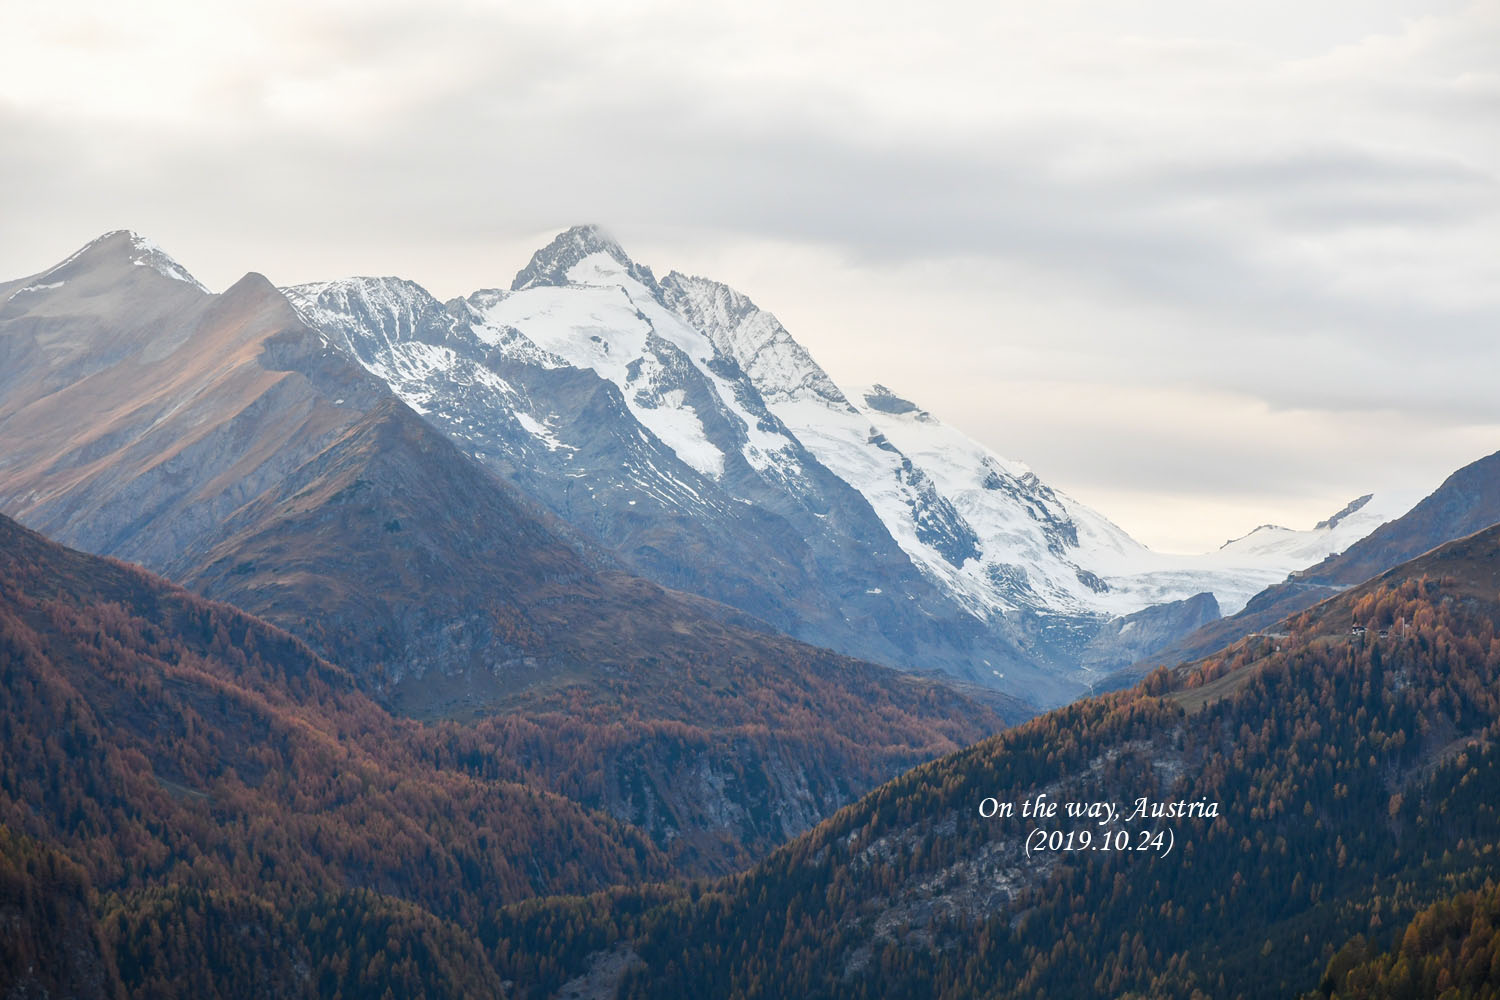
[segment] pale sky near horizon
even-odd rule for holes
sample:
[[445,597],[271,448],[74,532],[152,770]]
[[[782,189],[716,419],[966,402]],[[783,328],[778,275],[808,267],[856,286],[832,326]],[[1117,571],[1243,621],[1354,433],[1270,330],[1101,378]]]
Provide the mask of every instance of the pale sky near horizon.
[[558,228],[597,221],[640,262],[726,280],[778,315],[841,385],[882,382],[1109,516],[1153,548],[1201,551],[1268,521],[1304,528],[1372,489],[1433,489],[1451,470],[1500,448],[1500,2],[1062,0],[1052,3],[689,3],[273,2],[250,5],[152,1],[11,6],[0,54],[0,280],[40,271],[107,229],[132,228],[151,236],[214,290],[255,269],[280,284],[357,274],[401,274],[446,297],[505,283]]

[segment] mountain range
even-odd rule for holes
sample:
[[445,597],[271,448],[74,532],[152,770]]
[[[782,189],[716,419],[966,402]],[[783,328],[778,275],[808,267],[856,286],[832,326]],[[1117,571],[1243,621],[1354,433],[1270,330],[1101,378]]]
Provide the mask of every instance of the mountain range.
[[[506,289],[487,289],[443,304],[410,280],[355,277],[282,289],[300,314],[463,449],[652,580],[729,604],[805,641],[909,669],[936,668],[1046,704],[1072,697],[1095,676],[1127,664],[1223,612],[1236,612],[1260,589],[1349,544],[1409,507],[1413,498],[1363,496],[1309,531],[1266,525],[1202,557],[1154,554],[1095,511],[1043,482],[1023,464],[997,455],[883,385],[852,392],[841,389],[774,317],[725,284],[673,272],[659,280],[595,226],[569,229],[536,253]],[[1154,608],[1152,626],[1121,642],[1134,614]]]
[[[1104,676],[1243,606],[1259,590],[1350,544],[1410,506],[1410,497],[1363,496],[1309,531],[1264,526],[1201,557],[1150,552],[1105,518],[883,386],[844,391],[772,315],[726,285],[674,272],[659,280],[595,226],[564,231],[502,288],[442,303],[410,280],[358,277],[277,290],[255,273],[213,296],[161,248],[133,232],[111,232],[49,270],[0,286],[6,374],[0,378],[1,509],[62,542],[139,562],[247,609],[318,631],[319,649],[347,666],[380,670],[388,684],[461,670],[477,685],[443,697],[486,700],[499,692],[473,668],[503,662],[509,675],[531,669],[520,646],[493,651],[495,625],[512,612],[446,599],[435,566],[410,564],[387,581],[393,594],[424,588],[424,600],[398,609],[324,585],[317,600],[254,569],[266,544],[265,520],[309,514],[293,497],[339,497],[315,461],[352,470],[339,490],[362,479],[344,453],[374,461],[399,441],[419,465],[444,438],[503,485],[445,484],[457,497],[504,496],[574,553],[717,605],[712,613],[856,657],[997,688],[1040,706],[1068,700]],[[519,550],[467,554],[516,568],[508,593],[548,556],[518,537]],[[457,518],[516,519],[509,511],[448,510],[429,492],[453,537],[465,535]],[[379,525],[426,532],[426,520],[393,504]],[[367,615],[382,619],[380,634],[351,639]]]

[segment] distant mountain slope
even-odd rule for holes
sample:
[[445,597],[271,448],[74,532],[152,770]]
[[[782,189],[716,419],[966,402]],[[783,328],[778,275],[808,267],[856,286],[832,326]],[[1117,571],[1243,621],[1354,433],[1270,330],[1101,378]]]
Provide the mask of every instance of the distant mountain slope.
[[[1500,526],[1439,548],[1294,618],[1283,640],[1247,639],[1188,670],[1156,673],[1141,689],[1078,702],[910,773],[865,797],[740,877],[665,904],[645,901],[640,916],[619,900],[536,902],[506,917],[518,948],[544,927],[574,926],[635,956],[616,978],[620,997],[713,994],[822,997],[1291,996],[1315,989],[1339,946],[1358,932],[1383,950],[1419,908],[1500,876],[1500,589]],[[1116,805],[1117,819],[1067,816],[1066,803]],[[1059,809],[1052,817],[1025,816],[1023,805],[1044,796]],[[585,948],[557,979],[589,965]],[[1368,625],[1364,635],[1350,635],[1350,621]],[[509,975],[531,967],[520,957]]]
[[1295,531],[1269,524],[1204,556],[1172,556],[1151,552],[1096,511],[1042,482],[1026,465],[993,452],[882,384],[847,392],[839,388],[773,316],[733,289],[712,280],[673,273],[661,282],[667,301],[749,374],[772,411],[826,464],[867,497],[891,534],[916,563],[969,606],[980,609],[1023,610],[1049,615],[1122,615],[1209,591],[1230,611],[1292,567],[1342,548],[1411,504],[1400,496],[1364,497],[1310,531]]
[[108,233],[32,283],[36,293],[15,293],[0,305],[0,348],[5,360],[0,387],[0,507],[46,533],[88,549],[165,568],[216,531],[220,522],[284,476],[388,393],[380,383],[321,343],[266,280],[252,273],[219,297],[174,276],[181,266],[143,267],[145,241],[131,233]]
[[1350,548],[1294,575],[1303,582],[1351,586],[1434,548],[1500,522],[1500,452],[1478,460],[1456,471],[1405,515],[1377,528]]
[[1200,556],[1153,553],[1096,511],[1045,485],[1026,465],[1001,458],[916,405],[878,384],[860,394],[873,425],[931,476],[935,484],[977,530],[983,555],[976,561],[988,580],[1018,578],[1026,584],[1009,598],[1030,609],[1079,607],[1119,618],[1209,593],[1220,607],[1234,611],[1268,582],[1280,580],[1288,568],[1346,547],[1384,521],[1405,511],[1415,499],[1393,494],[1360,497],[1337,514],[1305,531],[1267,524]]
[[1203,656],[1248,634],[1268,629],[1284,618],[1438,546],[1500,522],[1500,452],[1471,463],[1449,476],[1438,488],[1403,515],[1377,527],[1348,548],[1296,573],[1258,593],[1240,613],[1205,626],[1150,654],[1115,681],[1127,684],[1158,664],[1170,664]]

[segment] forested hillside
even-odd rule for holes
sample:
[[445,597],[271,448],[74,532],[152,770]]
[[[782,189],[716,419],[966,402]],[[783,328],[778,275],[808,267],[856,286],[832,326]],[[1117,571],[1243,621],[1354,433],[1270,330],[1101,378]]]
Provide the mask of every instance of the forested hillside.
[[[510,910],[513,932],[534,948],[566,927],[584,927],[601,946],[552,978],[584,972],[608,941],[630,941],[622,996],[869,997],[1294,996],[1314,987],[1342,944],[1360,934],[1378,950],[1390,947],[1419,908],[1481,886],[1500,873],[1500,640],[1500,529],[1492,529],[1439,550],[1288,621],[1286,636],[1250,638],[1203,662],[1155,674],[1140,688],[1063,708],[886,784],[744,875],[619,918],[627,908],[611,897]],[[1021,818],[1020,805],[1045,793],[1052,802],[1214,803],[1216,815],[1120,821]],[[1092,834],[1091,850],[1025,852],[1032,829]],[[1014,818],[980,816],[985,798],[1016,804]],[[1128,830],[1127,849],[1101,850],[1107,832]],[[528,970],[545,987],[545,969]],[[1154,838],[1170,831],[1172,849]]]
[[1395,1000],[1399,998],[1440,996],[1448,1000],[1485,1000],[1500,996],[1500,899],[1500,888],[1490,882],[1480,891],[1460,893],[1423,909],[1396,939],[1398,943],[1388,951],[1378,954],[1366,936],[1360,934],[1339,950],[1329,965],[1318,991],[1308,993],[1306,1000],[1326,997],[1332,1000]]
[[[1154,674],[1139,688],[1077,703],[907,773],[850,806],[744,874],[714,882],[662,883],[702,845],[667,845],[588,806],[610,806],[609,781],[636,774],[641,809],[677,808],[629,752],[639,719],[610,719],[607,688],[555,689],[553,709],[474,725],[396,720],[361,692],[351,676],[278,629],[170,586],[135,568],[66,550],[0,521],[0,683],[10,707],[0,725],[0,910],[8,928],[4,990],[67,996],[484,995],[548,996],[567,986],[635,998],[693,995],[847,997],[1293,996],[1313,990],[1393,997],[1463,967],[1455,986],[1485,996],[1483,893],[1500,873],[1500,527],[1455,542],[1197,663]],[[1146,818],[1025,818],[1019,808],[1044,796],[1054,803],[1146,803]],[[743,698],[730,671],[683,675],[682,699],[698,688],[710,722],[720,698]],[[648,740],[713,753],[711,730],[653,724]],[[806,726],[818,723],[818,671],[806,671]],[[795,741],[745,729],[739,735],[795,755]],[[1152,819],[1151,803],[1191,803]]]
[[390,963],[436,961],[433,970],[411,972],[412,996],[464,968],[489,974],[481,953],[453,921],[472,926],[498,902],[666,875],[669,863],[641,832],[521,782],[523,770],[509,762],[475,766],[476,747],[456,726],[428,727],[394,719],[357,690],[351,677],[285,633],[225,606],[207,603],[132,567],[69,552],[5,520],[0,523],[0,681],[6,710],[0,721],[0,818],[7,947],[0,996],[26,984],[75,996],[108,995],[117,974],[133,996],[219,996],[205,984],[272,983],[332,996],[314,982],[325,968],[358,978],[390,941]]
[[[652,882],[747,856],[747,843],[815,824],[825,797],[853,798],[865,783],[930,750],[934,720],[971,703],[936,685],[923,704],[922,682],[818,652],[766,675],[759,661],[727,654],[721,663],[684,663],[674,704],[697,700],[702,725],[652,721],[648,701],[625,713],[609,689],[555,684],[525,712],[470,723],[396,718],[361,690],[354,677],[275,626],[188,593],[132,566],[67,550],[0,517],[0,905],[7,936],[0,957],[0,996],[330,996],[494,995],[498,976],[496,907],[533,897]],[[747,706],[780,699],[795,707],[775,733],[743,719]],[[893,686],[884,702],[850,694],[849,682]],[[768,787],[759,767],[775,761],[787,786]],[[841,712],[853,730],[829,732],[826,712]],[[960,737],[973,718],[941,723]],[[609,814],[634,811],[646,819],[638,826]]]

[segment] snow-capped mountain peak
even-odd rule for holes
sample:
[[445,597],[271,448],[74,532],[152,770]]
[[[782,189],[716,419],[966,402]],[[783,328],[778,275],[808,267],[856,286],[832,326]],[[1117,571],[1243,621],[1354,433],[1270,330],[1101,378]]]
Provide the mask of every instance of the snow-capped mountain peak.
[[58,288],[71,277],[83,271],[102,265],[108,267],[128,263],[134,266],[148,268],[161,276],[187,285],[205,294],[209,290],[154,241],[132,230],[115,230],[99,236],[35,279],[35,288]]
[[1387,491],[1358,497],[1329,518],[1318,522],[1313,528],[1300,530],[1272,524],[1261,525],[1245,535],[1226,542],[1219,549],[1205,557],[1211,561],[1249,563],[1259,561],[1279,566],[1289,564],[1299,568],[1313,564],[1328,556],[1342,551],[1387,521],[1394,520],[1409,511],[1421,497],[1413,491]]
[[440,344],[451,335],[457,323],[438,300],[417,282],[395,277],[352,277],[331,281],[305,284],[282,289],[298,312],[314,326],[327,334],[336,334],[335,341],[341,348],[349,349],[368,365],[370,351],[369,334],[375,334],[379,344],[386,347],[410,341]]
[[1374,494],[1364,494],[1351,502],[1329,518],[1319,522],[1315,526],[1315,530],[1336,528],[1342,521],[1367,507],[1374,498]]
[[179,263],[155,242],[133,231],[122,230],[110,235],[126,237],[132,249],[131,256],[133,264],[138,266],[149,267],[166,277],[189,284],[204,292],[209,291]]
[[536,254],[508,293],[478,292],[467,300],[480,322],[474,329],[479,339],[495,344],[500,331],[517,331],[541,350],[575,368],[592,371],[617,386],[634,417],[691,468],[717,481],[739,457],[760,473],[782,467],[777,455],[796,446],[768,411],[755,385],[706,333],[672,308],[649,268],[635,262],[596,226],[570,228]]
[[513,292],[541,286],[559,286],[569,284],[612,284],[622,277],[632,278],[656,294],[659,288],[650,268],[633,262],[617,241],[595,224],[575,226],[561,233],[533,255],[527,266],[517,273],[511,285]]

